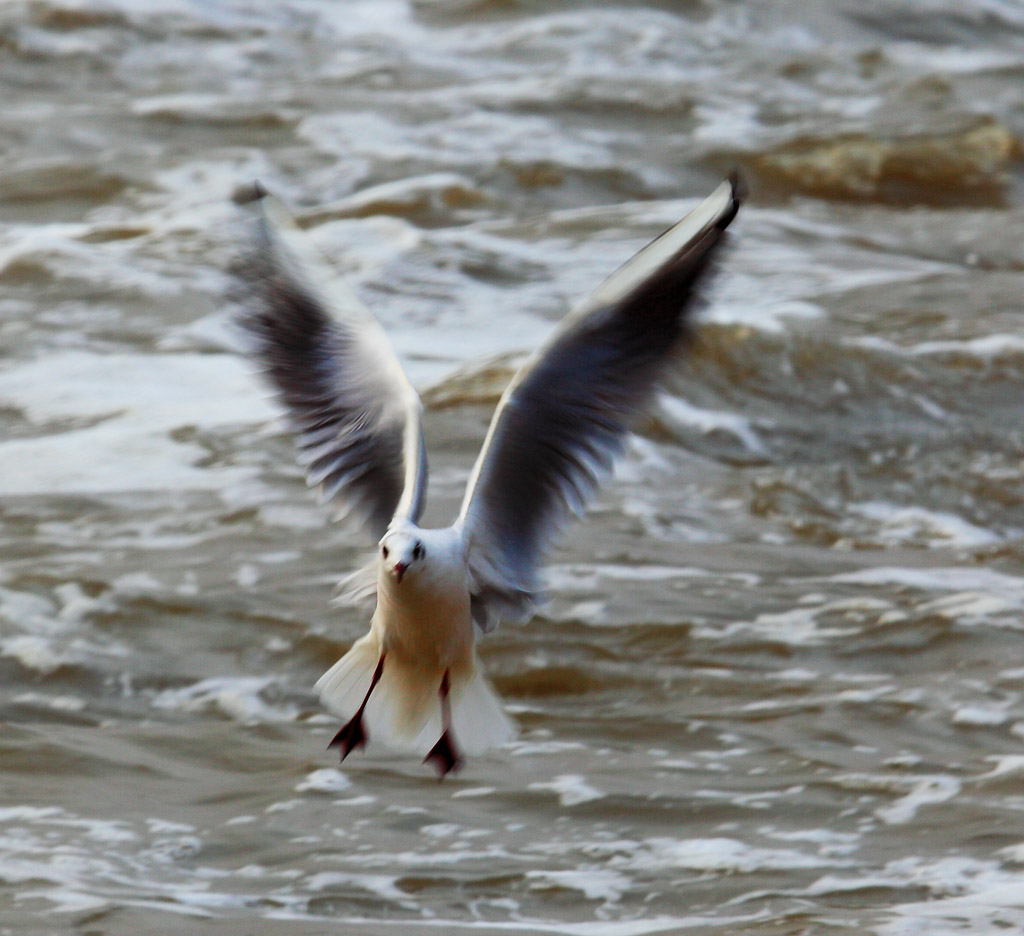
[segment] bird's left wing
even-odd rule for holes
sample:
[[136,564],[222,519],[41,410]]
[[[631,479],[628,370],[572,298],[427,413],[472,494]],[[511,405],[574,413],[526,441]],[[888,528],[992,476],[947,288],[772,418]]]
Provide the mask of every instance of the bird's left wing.
[[427,468],[422,435],[420,398],[409,382],[382,327],[301,232],[278,201],[260,191],[258,223],[253,248],[238,270],[244,286],[240,322],[253,341],[251,351],[284,402],[296,439],[298,460],[305,468],[309,485],[318,485],[325,500],[337,499],[345,510],[354,514],[374,541],[381,537],[395,515],[417,520],[423,505]]
[[540,564],[552,539],[571,514],[582,511],[621,450],[634,417],[651,396],[670,359],[688,333],[688,314],[695,306],[695,293],[726,228],[740,207],[736,180],[724,183],[685,218],[626,263],[564,321],[551,338],[515,376],[501,399],[467,488],[459,520],[463,525],[472,584],[474,618],[484,631],[493,628],[501,616],[522,617],[536,600]]

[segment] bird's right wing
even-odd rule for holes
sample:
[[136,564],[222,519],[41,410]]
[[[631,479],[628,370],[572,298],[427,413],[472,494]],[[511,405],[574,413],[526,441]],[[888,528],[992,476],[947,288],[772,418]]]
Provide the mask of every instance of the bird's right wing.
[[698,288],[714,253],[740,204],[736,180],[724,183],[686,217],[626,263],[564,320],[551,338],[517,374],[501,399],[467,489],[459,520],[463,525],[472,584],[474,619],[486,631],[502,616],[522,616],[536,600],[540,564],[553,538],[572,513],[582,511],[621,450],[635,417],[654,391],[671,358],[687,334]]
[[417,521],[423,505],[427,469],[422,435],[420,398],[409,382],[382,327],[310,243],[277,200],[261,193],[256,235],[251,252],[238,271],[244,285],[241,324],[252,340],[252,352],[286,407],[297,444],[297,459],[307,472],[307,484],[319,486],[325,500],[336,498],[345,510],[354,514],[376,542],[396,515]]

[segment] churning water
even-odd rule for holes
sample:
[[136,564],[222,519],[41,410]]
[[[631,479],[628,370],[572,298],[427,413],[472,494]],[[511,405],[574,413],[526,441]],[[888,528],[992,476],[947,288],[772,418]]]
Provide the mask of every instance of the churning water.
[[[277,0],[38,0],[0,4],[0,933],[280,935],[391,933],[770,936],[986,934],[1024,931],[1024,218],[1020,166],[1024,113],[1024,10],[1013,0],[701,0],[572,4],[548,0]],[[424,398],[433,471],[428,521],[449,522],[503,382],[568,307],[738,165],[752,185],[695,352],[638,435],[596,508],[565,539],[550,568],[551,603],[525,627],[506,627],[482,643],[486,667],[521,728],[519,740],[442,784],[412,760],[354,755],[341,769],[324,746],[338,726],[317,707],[311,684],[366,626],[366,611],[328,605],[334,582],[363,558],[363,545],[308,493],[267,392],[232,349],[229,268],[245,223],[237,195],[256,177],[287,201],[385,324]]]

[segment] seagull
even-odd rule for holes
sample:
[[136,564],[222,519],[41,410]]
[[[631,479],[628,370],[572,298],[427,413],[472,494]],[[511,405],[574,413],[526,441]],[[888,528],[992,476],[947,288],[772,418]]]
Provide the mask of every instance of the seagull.
[[443,776],[462,765],[464,755],[476,755],[511,740],[516,731],[483,673],[475,648],[477,632],[490,633],[501,620],[524,620],[541,598],[540,570],[558,532],[587,505],[623,449],[630,430],[692,332],[691,321],[714,258],[740,205],[739,182],[734,175],[674,226],[646,246],[565,317],[546,342],[513,377],[498,404],[454,523],[440,530],[421,527],[427,477],[421,403],[382,327],[276,200],[256,185],[257,229],[239,275],[244,288],[239,319],[250,353],[277,393],[296,439],[297,459],[325,501],[336,501],[378,545],[372,564],[350,578],[351,592],[377,600],[368,631],[315,684],[322,704],[345,722],[328,746],[339,748],[341,760],[371,740],[421,755]]

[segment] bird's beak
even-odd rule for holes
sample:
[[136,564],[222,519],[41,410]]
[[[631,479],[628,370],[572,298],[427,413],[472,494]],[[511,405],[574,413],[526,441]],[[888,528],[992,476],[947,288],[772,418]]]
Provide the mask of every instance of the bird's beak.
[[394,570],[396,574],[397,582],[401,583],[404,574],[408,567],[408,563],[397,562],[394,566]]

